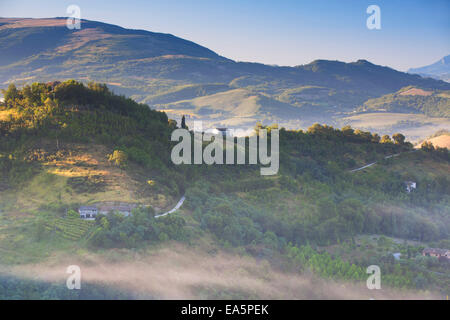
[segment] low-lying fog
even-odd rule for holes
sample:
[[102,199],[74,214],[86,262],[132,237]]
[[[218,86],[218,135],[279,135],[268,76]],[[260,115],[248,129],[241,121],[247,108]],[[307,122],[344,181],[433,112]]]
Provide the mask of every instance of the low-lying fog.
[[341,283],[319,279],[311,275],[288,272],[283,272],[270,265],[266,260],[259,260],[246,256],[221,252],[210,254],[201,250],[179,245],[173,245],[169,248],[159,249],[153,252],[144,254],[134,254],[129,251],[116,250],[103,254],[95,254],[81,255],[74,258],[65,257],[56,262],[48,262],[39,264],[9,267],[8,272],[20,277],[38,279],[65,284],[67,279],[66,268],[70,265],[78,265],[81,269],[82,279],[81,283],[96,282],[133,292],[138,298],[175,299],[194,299],[223,298],[222,293],[228,293],[225,297],[248,299],[402,299],[435,299],[439,296],[428,293],[397,291],[385,288],[378,290],[368,290],[364,283],[358,285]]

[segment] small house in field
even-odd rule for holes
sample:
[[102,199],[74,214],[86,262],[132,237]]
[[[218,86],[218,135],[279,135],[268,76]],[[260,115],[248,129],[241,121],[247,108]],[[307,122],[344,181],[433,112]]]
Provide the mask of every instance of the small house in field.
[[93,206],[80,206],[78,210],[81,219],[95,219],[96,215],[98,214],[98,210],[97,207]]
[[450,250],[445,249],[433,248],[427,248],[423,250],[422,255],[425,256],[429,256],[438,258],[442,259],[443,258],[450,260]]
[[412,181],[406,181],[404,182],[406,190],[409,194],[413,189],[416,189],[416,182]]

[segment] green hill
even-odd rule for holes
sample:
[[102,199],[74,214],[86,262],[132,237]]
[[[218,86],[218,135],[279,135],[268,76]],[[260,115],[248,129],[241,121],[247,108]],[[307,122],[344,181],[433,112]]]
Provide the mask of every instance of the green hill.
[[364,103],[360,109],[362,111],[375,111],[390,112],[413,113],[420,113],[434,117],[450,117],[450,90],[422,90],[422,89],[409,86],[401,89],[397,92],[373,99],[370,99]]
[[229,90],[231,88],[227,85],[221,84],[193,84],[191,85],[184,85],[175,87],[161,93],[149,97],[144,99],[144,103],[155,105],[166,104],[175,101],[194,99],[195,98],[220,92]]
[[256,122],[260,121],[266,124],[274,123],[278,123],[292,119],[300,118],[307,113],[294,106],[269,97],[250,90],[238,88],[220,92],[191,99],[183,100],[158,106],[159,109],[168,113],[168,115],[180,118],[182,114],[188,114],[195,118],[204,119],[211,119],[205,124],[211,123],[215,126],[239,126],[244,128],[253,126]]

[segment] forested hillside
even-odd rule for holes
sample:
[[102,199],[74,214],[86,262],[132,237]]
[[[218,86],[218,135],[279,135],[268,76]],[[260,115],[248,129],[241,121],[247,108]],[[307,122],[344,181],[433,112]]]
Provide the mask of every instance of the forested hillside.
[[[105,85],[91,83],[87,86],[73,80],[64,82],[38,83],[18,88],[11,84],[4,94],[5,99],[0,108],[0,224],[4,234],[0,239],[0,264],[18,264],[40,261],[52,254],[83,249],[91,251],[119,248],[137,249],[163,244],[170,240],[190,244],[210,240],[219,247],[282,263],[286,268],[300,272],[310,270],[319,277],[356,281],[364,280],[366,266],[376,262],[385,266],[387,285],[399,288],[448,290],[448,270],[435,260],[420,257],[421,248],[428,246],[448,247],[450,224],[450,160],[448,150],[426,144],[416,152],[400,132],[391,137],[345,127],[338,129],[325,125],[315,124],[305,131],[280,129],[280,170],[276,176],[261,176],[258,165],[174,165],[170,160],[170,134],[178,125],[164,113],[152,110],[148,106],[111,93]],[[114,214],[99,217],[90,225],[77,224],[75,211],[79,205],[111,199],[140,204],[130,217]],[[162,206],[168,206],[186,193],[186,201],[181,210],[172,215],[156,219],[155,212]],[[402,263],[392,260],[393,249],[405,253]],[[405,181],[415,181],[418,187],[409,193],[405,190]],[[376,161],[377,165],[355,172],[351,170]],[[254,129],[277,129],[276,123],[268,128],[258,123]],[[131,192],[125,198],[124,189]]]
[[429,116],[436,117],[450,117],[450,91],[440,91],[424,90],[412,87],[405,87],[395,93],[390,94],[377,98],[366,101],[361,108],[362,111],[394,112],[409,113],[422,113]]

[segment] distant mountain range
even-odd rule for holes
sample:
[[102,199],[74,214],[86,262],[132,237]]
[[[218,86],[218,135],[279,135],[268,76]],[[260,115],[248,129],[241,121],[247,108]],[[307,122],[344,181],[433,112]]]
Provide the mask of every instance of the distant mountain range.
[[412,68],[408,70],[409,73],[418,74],[427,77],[431,77],[449,82],[450,82],[450,55],[447,55],[438,61],[430,65],[418,68]]
[[[305,65],[290,67],[269,66],[257,63],[235,62],[197,44],[171,35],[140,30],[132,30],[100,22],[82,20],[80,30],[68,30],[65,18],[36,19],[0,18],[0,87],[6,87],[10,82],[21,83],[40,81],[62,80],[71,78],[83,81],[105,82],[117,93],[125,94],[140,102],[145,102],[153,108],[165,110],[171,117],[178,119],[183,114],[206,121],[209,125],[252,126],[258,121],[265,123],[277,123],[290,127],[307,126],[314,122],[336,123],[337,119],[356,112],[366,101],[396,92],[405,87],[410,86],[434,92],[444,98],[444,107],[449,105],[445,90],[450,90],[450,83],[398,71],[363,60],[347,63],[337,61],[317,60]],[[422,108],[411,108],[411,113],[421,112]]]

